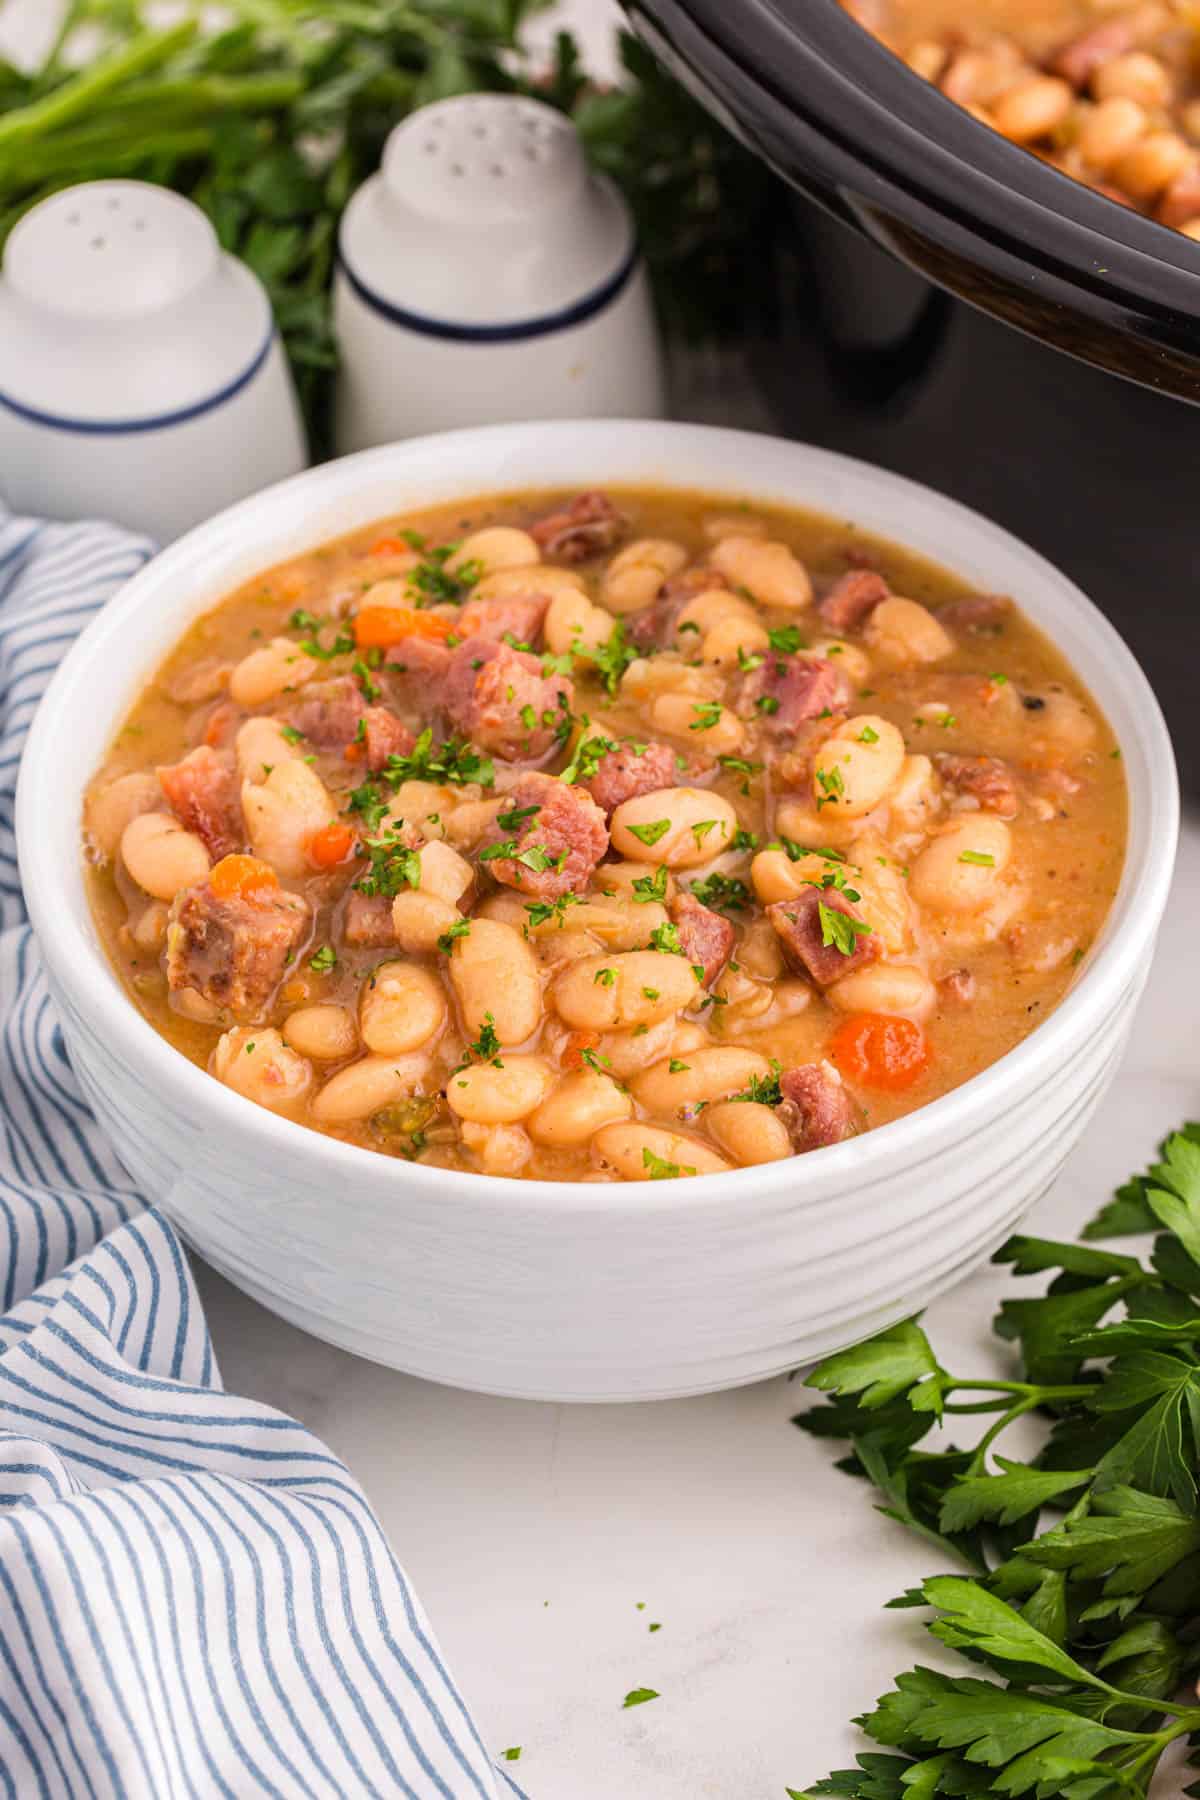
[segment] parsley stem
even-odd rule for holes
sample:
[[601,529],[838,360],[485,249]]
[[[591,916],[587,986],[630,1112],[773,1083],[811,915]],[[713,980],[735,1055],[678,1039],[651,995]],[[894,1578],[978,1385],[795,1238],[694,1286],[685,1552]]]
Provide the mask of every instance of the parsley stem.
[[947,1391],[983,1391],[1020,1396],[1031,1396],[1035,1405],[1050,1400],[1064,1400],[1084,1398],[1095,1392],[1094,1384],[1065,1384],[1054,1386],[1043,1386],[1029,1382],[997,1380],[960,1380],[948,1376],[945,1385]]

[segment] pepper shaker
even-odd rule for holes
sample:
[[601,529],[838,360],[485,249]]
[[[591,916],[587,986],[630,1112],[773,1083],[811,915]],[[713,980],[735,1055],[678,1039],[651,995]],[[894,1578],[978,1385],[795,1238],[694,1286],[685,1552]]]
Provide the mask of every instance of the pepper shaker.
[[43,201],[20,220],[8,239],[0,272],[0,491],[15,510],[64,519],[98,515],[166,542],[236,500],[307,466],[302,419],[266,292],[251,270],[221,249],[208,218],[186,198],[149,183],[107,179],[68,188]]
[[410,115],[388,139],[381,170],[357,191],[342,217],[334,316],[342,352],[337,409],[338,448],[345,452],[432,430],[524,418],[663,415],[664,385],[652,301],[628,209],[612,183],[589,169],[576,129],[563,114],[540,102],[514,96],[475,94],[434,103]]

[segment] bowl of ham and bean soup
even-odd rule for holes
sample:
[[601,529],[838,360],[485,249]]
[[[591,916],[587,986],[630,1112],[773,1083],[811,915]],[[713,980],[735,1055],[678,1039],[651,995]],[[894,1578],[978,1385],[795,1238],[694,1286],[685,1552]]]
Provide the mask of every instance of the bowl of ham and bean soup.
[[1064,578],[1004,532],[923,488],[805,446],[700,427],[599,423],[491,428],[399,445],[313,471],[225,514],[158,557],[111,603],[68,656],[34,724],[22,774],[18,825],[24,882],[73,1062],[123,1158],[205,1256],[271,1307],[321,1335],[414,1373],[509,1394],[601,1400],[700,1391],[790,1367],[911,1311],[989,1250],[1052,1178],[1113,1074],[1165,905],[1178,807],[1169,744],[1146,680],[1109,626]]

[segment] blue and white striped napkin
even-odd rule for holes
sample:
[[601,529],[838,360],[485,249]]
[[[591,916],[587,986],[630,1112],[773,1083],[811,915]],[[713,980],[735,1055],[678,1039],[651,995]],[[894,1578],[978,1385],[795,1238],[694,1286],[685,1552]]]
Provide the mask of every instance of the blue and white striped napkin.
[[13,835],[13,800],[20,750],[36,704],[58,661],[92,613],[151,555],[151,546],[103,525],[47,526],[0,518],[0,1440],[0,1797],[48,1800],[207,1800],[207,1796],[491,1800],[519,1792],[507,1772],[493,1767],[409,1585],[363,1495],[343,1465],[296,1420],[224,1393],[191,1274],[171,1225],[138,1194],[90,1115],[72,1076],[21,899]]

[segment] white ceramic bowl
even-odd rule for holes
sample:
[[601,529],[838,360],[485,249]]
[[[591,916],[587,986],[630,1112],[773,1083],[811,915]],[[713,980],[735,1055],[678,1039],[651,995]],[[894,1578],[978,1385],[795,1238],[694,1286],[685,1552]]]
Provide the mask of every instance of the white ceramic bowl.
[[[479,428],[372,451],[307,473],[241,504],[181,540],[136,575],[68,654],[35,719],[21,773],[16,822],[24,887],[76,1071],[124,1161],[205,1258],[283,1317],[348,1349],[419,1375],[504,1395],[592,1401],[682,1395],[748,1382],[808,1361],[912,1312],[986,1256],[1053,1179],[1115,1073],[1168,893],[1179,815],[1171,744],[1146,679],[1110,625],[1062,575],[1006,532],[933,492],[861,463],[767,437],[682,425],[606,422]],[[195,616],[256,571],[380,516],[442,500],[509,488],[598,486],[650,481],[802,504],[856,522],[939,560],[988,591],[1009,591],[1060,646],[1105,710],[1121,742],[1132,804],[1127,868],[1107,925],[1068,999],[1023,1043],[970,1082],[912,1115],[842,1145],[756,1169],[667,1183],[571,1185],[490,1178],[418,1167],[339,1143],[254,1107],[173,1051],[128,1002],[100,947],[86,904],[79,853],[80,794],[141,684]]]

